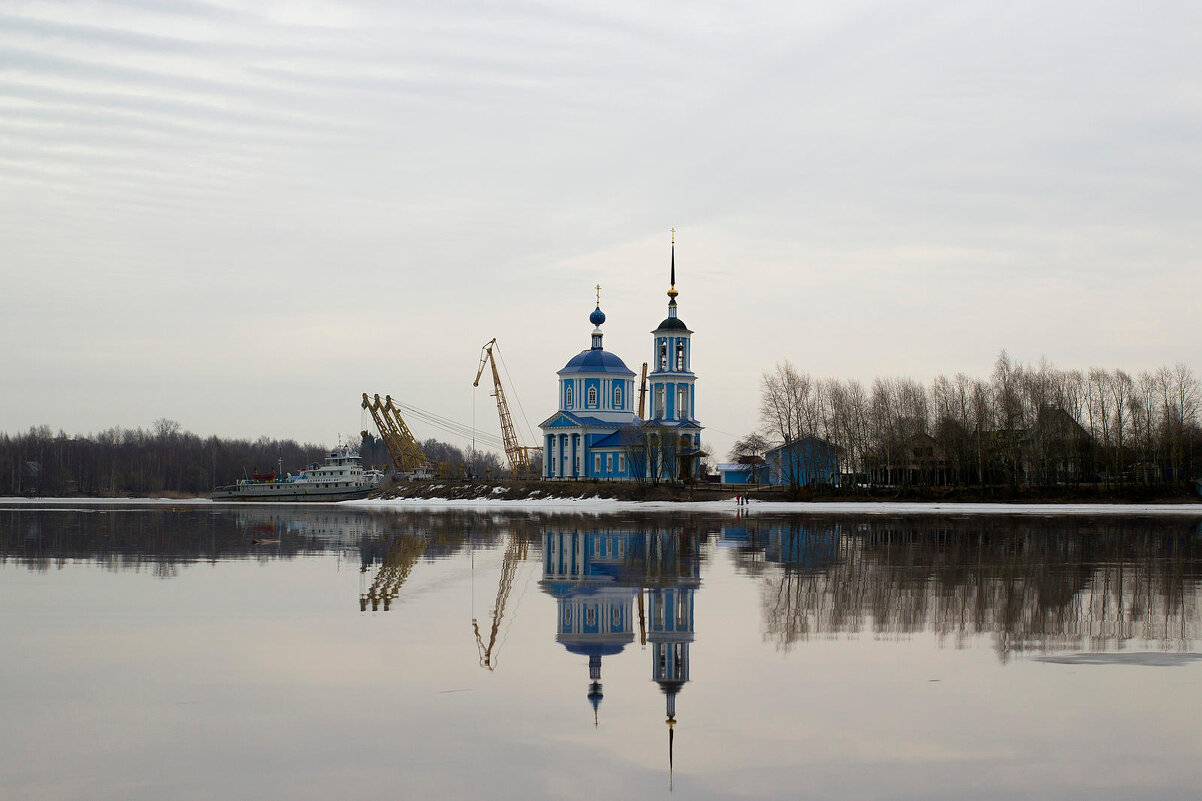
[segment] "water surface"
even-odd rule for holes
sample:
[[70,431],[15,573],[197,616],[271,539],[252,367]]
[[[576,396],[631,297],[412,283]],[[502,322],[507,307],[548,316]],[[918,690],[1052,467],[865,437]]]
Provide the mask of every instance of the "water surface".
[[1202,777],[1199,630],[1202,542],[1197,521],[1188,519],[651,515],[563,515],[372,512],[334,507],[0,508],[0,706],[0,797],[73,799],[431,797],[939,798],[1192,798]]

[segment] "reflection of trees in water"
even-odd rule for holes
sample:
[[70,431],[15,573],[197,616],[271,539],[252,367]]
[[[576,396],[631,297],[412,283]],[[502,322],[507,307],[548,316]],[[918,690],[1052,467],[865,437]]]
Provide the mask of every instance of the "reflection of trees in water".
[[[801,522],[760,524],[735,559],[741,567],[762,572],[765,636],[785,649],[813,637],[834,637],[865,632],[884,639],[931,631],[941,642],[964,648],[970,638],[989,634],[1000,659],[1028,650],[1107,650],[1132,643],[1164,649],[1186,649],[1199,635],[1199,588],[1202,577],[1202,547],[1191,524],[1122,520],[1023,520],[1007,519],[947,520],[901,519],[858,524],[850,534],[845,523],[811,518]],[[773,542],[791,543],[795,552],[773,559]],[[759,548],[765,554],[759,561],[742,553]]]

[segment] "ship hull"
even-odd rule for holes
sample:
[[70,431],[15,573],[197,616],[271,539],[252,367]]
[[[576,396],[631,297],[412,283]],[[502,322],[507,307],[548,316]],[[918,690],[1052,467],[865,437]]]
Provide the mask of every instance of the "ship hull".
[[318,487],[295,488],[289,487],[273,487],[269,485],[256,485],[251,487],[226,490],[222,489],[215,490],[210,497],[215,501],[250,502],[325,502],[360,499],[367,497],[376,487],[359,489],[326,489]]

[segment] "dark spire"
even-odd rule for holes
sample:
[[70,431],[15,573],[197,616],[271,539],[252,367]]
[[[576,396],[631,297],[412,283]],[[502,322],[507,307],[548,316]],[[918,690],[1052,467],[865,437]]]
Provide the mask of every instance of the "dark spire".
[[674,248],[674,238],[675,230],[673,227],[672,232],[671,257],[670,288],[667,293],[670,300],[670,306],[675,306],[675,299],[678,293],[675,287],[675,271]]
[[670,791],[674,790],[673,744],[675,719],[670,717],[667,722],[669,729],[669,765]]

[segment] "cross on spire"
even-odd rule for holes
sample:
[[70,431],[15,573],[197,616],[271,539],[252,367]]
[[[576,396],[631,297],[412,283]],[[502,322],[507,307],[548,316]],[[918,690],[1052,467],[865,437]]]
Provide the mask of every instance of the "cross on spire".
[[595,286],[596,294],[596,299],[597,305],[599,308],[599,298],[601,287],[600,283]]

